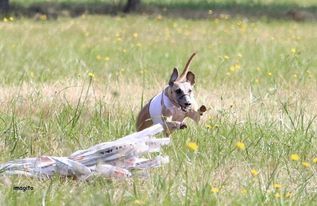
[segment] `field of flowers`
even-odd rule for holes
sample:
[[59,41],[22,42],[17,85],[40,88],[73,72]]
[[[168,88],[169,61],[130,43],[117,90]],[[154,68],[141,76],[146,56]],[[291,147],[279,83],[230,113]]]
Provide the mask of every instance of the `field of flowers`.
[[[56,178],[47,181],[17,177],[0,177],[0,205],[98,205],[288,205],[313,205],[317,199],[317,40],[317,28],[316,21],[297,22],[292,20],[238,17],[225,14],[214,17],[194,20],[177,17],[169,17],[156,13],[152,15],[144,14],[118,15],[113,16],[84,14],[76,18],[66,17],[50,20],[45,14],[34,18],[11,16],[2,19],[0,23],[0,152],[0,162],[26,157],[45,155],[63,156],[98,143],[116,139],[135,131],[135,119],[142,105],[164,88],[174,67],[182,68],[193,51],[198,51],[191,67],[196,76],[195,94],[198,102],[207,106],[209,110],[199,125],[187,120],[189,128],[173,133],[171,145],[162,152],[170,156],[170,164],[150,171],[148,176],[125,179],[112,179],[96,178],[87,182]],[[31,186],[33,190],[21,191],[13,190],[15,186]],[[315,1],[298,1],[302,7],[305,3],[316,7]],[[215,12],[207,8],[206,13]]]

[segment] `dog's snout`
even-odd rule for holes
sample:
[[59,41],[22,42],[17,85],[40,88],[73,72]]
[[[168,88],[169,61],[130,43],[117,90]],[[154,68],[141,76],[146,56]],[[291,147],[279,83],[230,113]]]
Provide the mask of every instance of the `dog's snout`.
[[191,103],[187,102],[186,101],[185,106],[191,106]]

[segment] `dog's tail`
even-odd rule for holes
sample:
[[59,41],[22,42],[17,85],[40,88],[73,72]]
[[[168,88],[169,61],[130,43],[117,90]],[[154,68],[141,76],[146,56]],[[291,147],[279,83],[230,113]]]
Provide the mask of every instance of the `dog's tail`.
[[196,52],[194,52],[190,57],[187,62],[182,73],[179,77],[179,79],[183,79],[187,77],[186,76],[189,70],[189,67],[193,58],[196,54]]

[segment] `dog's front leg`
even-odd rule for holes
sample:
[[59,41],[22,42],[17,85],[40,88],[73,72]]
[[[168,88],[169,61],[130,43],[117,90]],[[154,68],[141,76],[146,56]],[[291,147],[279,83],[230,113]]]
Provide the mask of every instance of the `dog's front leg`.
[[197,123],[198,123],[200,119],[204,112],[206,112],[207,109],[206,108],[203,104],[197,111],[192,109],[193,110],[191,110],[186,113],[186,117],[188,117],[192,119]]
[[164,127],[163,125],[165,132],[166,130],[166,133],[168,136],[173,132],[178,129],[183,129],[187,128],[187,125],[185,123],[177,121],[165,121]]

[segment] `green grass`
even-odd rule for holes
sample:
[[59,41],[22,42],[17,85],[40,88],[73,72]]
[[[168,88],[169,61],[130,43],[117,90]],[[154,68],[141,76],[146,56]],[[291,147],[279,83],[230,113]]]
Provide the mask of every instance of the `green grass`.
[[[146,101],[162,89],[174,66],[183,67],[187,59],[193,51],[199,51],[191,66],[197,78],[196,92],[198,101],[207,105],[209,110],[200,125],[196,125],[188,121],[191,127],[173,134],[172,143],[163,153],[169,155],[171,162],[166,166],[152,170],[148,178],[137,177],[126,180],[113,180],[97,178],[87,182],[55,179],[44,181],[10,176],[9,184],[3,177],[0,181],[0,205],[37,205],[44,202],[48,205],[201,205],[299,205],[313,205],[316,201],[316,174],[317,164],[312,162],[316,155],[317,76],[316,41],[317,26],[315,22],[269,21],[248,21],[244,19],[223,17],[218,19],[192,20],[155,16],[134,15],[125,17],[87,16],[76,18],[60,18],[55,21],[36,21],[32,19],[18,18],[11,22],[0,22],[0,103],[0,138],[1,162],[23,157],[46,155],[68,155],[76,150],[126,135],[135,131],[135,118],[142,103],[142,94]],[[12,190],[13,186],[28,186],[34,187],[33,191],[19,192]],[[186,145],[188,141],[196,142],[199,147],[197,152],[190,151]],[[290,155],[296,153],[302,158],[298,161],[290,161]],[[236,142],[244,142],[246,150],[238,150]],[[254,178],[251,174],[251,168],[260,173]],[[282,184],[282,189],[273,189],[275,183]],[[95,76],[90,82],[88,72],[93,72]],[[310,162],[310,167],[305,168],[301,162]],[[212,189],[218,188],[220,192],[214,193]]]

